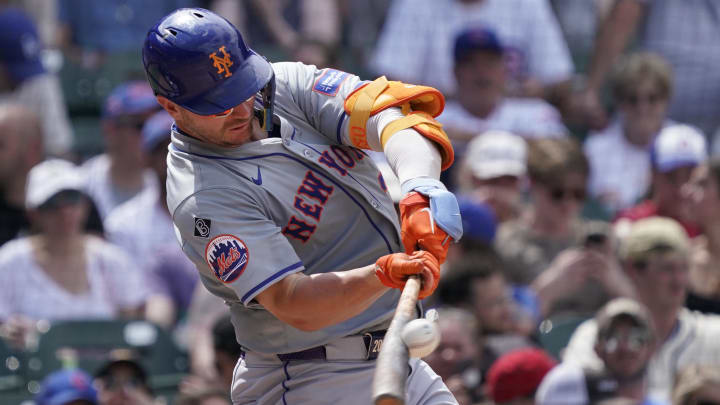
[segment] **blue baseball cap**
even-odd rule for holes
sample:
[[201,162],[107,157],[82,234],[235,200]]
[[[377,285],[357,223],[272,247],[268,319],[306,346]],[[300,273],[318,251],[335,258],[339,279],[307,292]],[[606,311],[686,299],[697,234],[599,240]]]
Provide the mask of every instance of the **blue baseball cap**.
[[84,400],[94,404],[98,404],[98,399],[97,392],[92,385],[91,377],[86,373],[79,369],[65,369],[50,374],[42,381],[40,392],[36,395],[35,400],[38,405],[64,405],[70,402],[80,400]]
[[115,87],[106,99],[103,110],[103,118],[115,118],[123,116],[141,114],[154,111],[160,107],[149,84],[144,81],[130,81]]
[[35,25],[31,19],[22,11],[16,8],[6,8],[0,11],[0,63],[5,65],[13,80],[18,83],[37,75],[46,73],[40,57],[42,48]]
[[497,225],[497,219],[491,207],[487,204],[479,202],[473,201],[467,198],[460,198],[458,202],[463,228],[463,238],[470,239],[490,244],[493,242],[496,233]]
[[463,31],[456,37],[454,47],[454,57],[455,61],[465,58],[469,54],[475,51],[487,51],[499,54],[504,53],[504,48],[494,31],[488,29],[483,27],[474,27]]
[[142,147],[144,151],[149,152],[151,151],[162,142],[170,138],[171,127],[174,121],[172,117],[164,110],[163,110],[156,113],[147,120],[145,122],[142,129]]
[[654,168],[660,172],[664,173],[682,167],[694,167],[704,162],[708,156],[706,142],[704,135],[698,130],[688,125],[682,124],[675,124],[664,127],[656,137],[653,143],[651,151],[651,160]]

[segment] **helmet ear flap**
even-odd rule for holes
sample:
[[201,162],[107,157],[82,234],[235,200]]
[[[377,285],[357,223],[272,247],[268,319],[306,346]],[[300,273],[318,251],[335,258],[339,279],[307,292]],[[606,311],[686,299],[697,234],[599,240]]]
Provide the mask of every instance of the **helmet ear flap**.
[[177,97],[180,93],[178,86],[172,82],[170,78],[162,71],[161,67],[156,64],[151,64],[146,67],[146,76],[149,83],[154,92],[155,95],[161,95],[173,97]]

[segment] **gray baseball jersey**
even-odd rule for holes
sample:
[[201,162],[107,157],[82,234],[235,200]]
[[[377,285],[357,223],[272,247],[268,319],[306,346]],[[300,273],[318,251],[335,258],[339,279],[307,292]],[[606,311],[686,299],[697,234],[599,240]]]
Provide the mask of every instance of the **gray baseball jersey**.
[[298,272],[312,274],[346,270],[372,264],[382,255],[402,251],[397,215],[381,175],[372,161],[364,152],[349,145],[344,98],[362,82],[356,76],[332,69],[319,69],[298,63],[279,63],[273,65],[276,77],[275,115],[280,119],[279,136],[249,143],[233,148],[216,147],[187,136],[174,127],[168,160],[168,205],[172,213],[177,235],[187,256],[195,263],[206,288],[229,302],[238,340],[243,347],[258,353],[289,353],[328,343],[337,338],[387,326],[400,295],[397,289],[390,290],[360,315],[318,331],[304,332],[281,321],[253,300],[258,294],[287,275]]

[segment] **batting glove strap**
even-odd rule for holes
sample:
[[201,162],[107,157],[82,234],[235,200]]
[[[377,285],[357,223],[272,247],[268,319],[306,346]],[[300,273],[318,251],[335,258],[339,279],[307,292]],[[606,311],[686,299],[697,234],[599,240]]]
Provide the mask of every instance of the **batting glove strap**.
[[404,196],[412,190],[428,197],[429,199],[432,216],[436,224],[457,242],[462,236],[463,230],[459,207],[457,200],[454,194],[448,191],[443,183],[438,180],[426,177],[419,177],[407,181],[402,184],[401,188]]

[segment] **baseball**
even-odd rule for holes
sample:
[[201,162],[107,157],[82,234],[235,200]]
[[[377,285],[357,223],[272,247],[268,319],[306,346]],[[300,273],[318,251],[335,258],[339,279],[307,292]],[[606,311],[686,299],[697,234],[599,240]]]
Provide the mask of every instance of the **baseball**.
[[408,348],[410,357],[422,358],[433,352],[440,342],[440,334],[436,324],[428,319],[422,318],[411,320],[406,324],[401,333],[401,337]]

